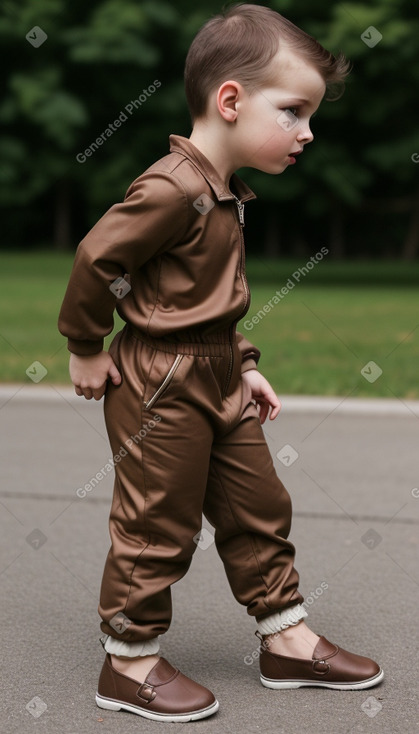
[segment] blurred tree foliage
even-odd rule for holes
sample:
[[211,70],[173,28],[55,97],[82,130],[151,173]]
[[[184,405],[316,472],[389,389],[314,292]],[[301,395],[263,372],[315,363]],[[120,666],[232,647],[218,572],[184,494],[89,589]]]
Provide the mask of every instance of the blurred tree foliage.
[[[156,159],[167,153],[169,133],[190,135],[190,123],[183,90],[183,65],[189,45],[198,28],[223,6],[215,0],[177,0],[176,4],[161,0],[31,0],[3,0],[0,19],[0,37],[3,50],[3,92],[0,103],[0,203],[3,226],[2,247],[30,247],[50,242],[57,248],[73,247],[112,202],[122,199],[129,183]],[[277,178],[251,170],[239,172],[258,195],[258,201],[248,206],[248,246],[250,251],[277,254],[310,255],[326,243],[335,257],[417,257],[419,246],[419,165],[411,157],[419,156],[419,133],[416,114],[419,76],[418,50],[419,20],[414,0],[371,0],[367,2],[335,2],[300,0],[274,0],[264,3],[284,14],[335,53],[343,51],[354,66],[343,97],[337,102],[323,102],[312,124],[316,140],[294,167]],[[360,37],[372,25],[383,35],[379,43],[371,48]],[[37,48],[25,37],[37,25],[49,38]],[[114,130],[91,156],[83,154],[112,125]],[[130,114],[125,108],[137,100]]]

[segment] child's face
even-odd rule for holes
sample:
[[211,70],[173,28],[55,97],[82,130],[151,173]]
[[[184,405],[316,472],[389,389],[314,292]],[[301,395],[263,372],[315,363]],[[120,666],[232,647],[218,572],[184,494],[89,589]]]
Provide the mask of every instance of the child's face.
[[237,142],[245,161],[242,166],[255,168],[267,173],[278,174],[297,161],[290,154],[302,151],[305,145],[314,139],[309,124],[310,118],[317,109],[325,93],[325,82],[317,70],[288,49],[282,48],[272,62],[272,69],[279,83],[260,88],[249,93],[245,90],[240,102],[236,124]]

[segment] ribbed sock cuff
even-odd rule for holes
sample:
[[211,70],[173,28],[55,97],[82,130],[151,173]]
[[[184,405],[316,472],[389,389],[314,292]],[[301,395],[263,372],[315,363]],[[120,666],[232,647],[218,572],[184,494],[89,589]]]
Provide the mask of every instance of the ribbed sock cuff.
[[300,603],[281,612],[277,612],[265,618],[258,623],[258,632],[262,635],[270,635],[295,625],[304,618],[308,616],[307,612]]
[[116,639],[106,634],[101,640],[105,651],[116,656],[135,657],[157,654],[160,648],[158,637],[148,640],[139,642],[127,642]]

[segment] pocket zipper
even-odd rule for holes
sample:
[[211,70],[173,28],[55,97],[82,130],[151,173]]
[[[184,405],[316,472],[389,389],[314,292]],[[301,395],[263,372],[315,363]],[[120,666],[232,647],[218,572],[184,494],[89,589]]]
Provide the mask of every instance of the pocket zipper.
[[229,362],[226,381],[224,390],[223,399],[225,399],[230,384],[233,366],[233,350],[231,342],[230,341],[229,348]]
[[144,402],[144,407],[146,410],[151,408],[168,385],[173,377],[173,376],[184,356],[183,354],[178,354],[174,362],[162,383],[156,391],[147,402]]

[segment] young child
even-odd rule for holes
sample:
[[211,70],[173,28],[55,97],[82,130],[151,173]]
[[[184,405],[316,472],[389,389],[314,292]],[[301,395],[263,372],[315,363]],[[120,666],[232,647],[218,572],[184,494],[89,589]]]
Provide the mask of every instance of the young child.
[[[170,135],[170,153],[147,169],[130,185],[124,201],[111,207],[80,243],[59,319],[60,332],[68,337],[71,377],[78,395],[99,400],[105,393],[105,418],[115,465],[115,485],[110,517],[111,546],[104,570],[99,607],[106,654],[95,702],[104,709],[125,710],[159,721],[186,721],[205,718],[218,711],[218,703],[210,691],[188,678],[159,655],[159,638],[171,624],[171,585],[186,573],[197,545],[203,512],[215,529],[215,541],[235,597],[255,619],[261,643],[261,684],[274,689],[314,686],[339,689],[359,689],[373,687],[383,679],[383,672],[373,660],[347,652],[309,629],[294,563],[295,547],[287,540],[291,522],[291,499],[276,474],[261,426],[268,415],[272,421],[280,412],[280,403],[268,382],[256,369],[260,351],[235,330],[250,305],[244,266],[244,204],[256,196],[234,173],[243,166],[274,174],[282,173],[314,138],[308,124],[330,85],[344,81],[349,67],[342,54],[335,58],[311,37],[270,8],[242,3],[209,20],[195,37],[186,60],[185,81],[193,128],[190,138]],[[114,307],[127,324],[113,339],[109,352],[103,351],[103,338],[112,331]]]

